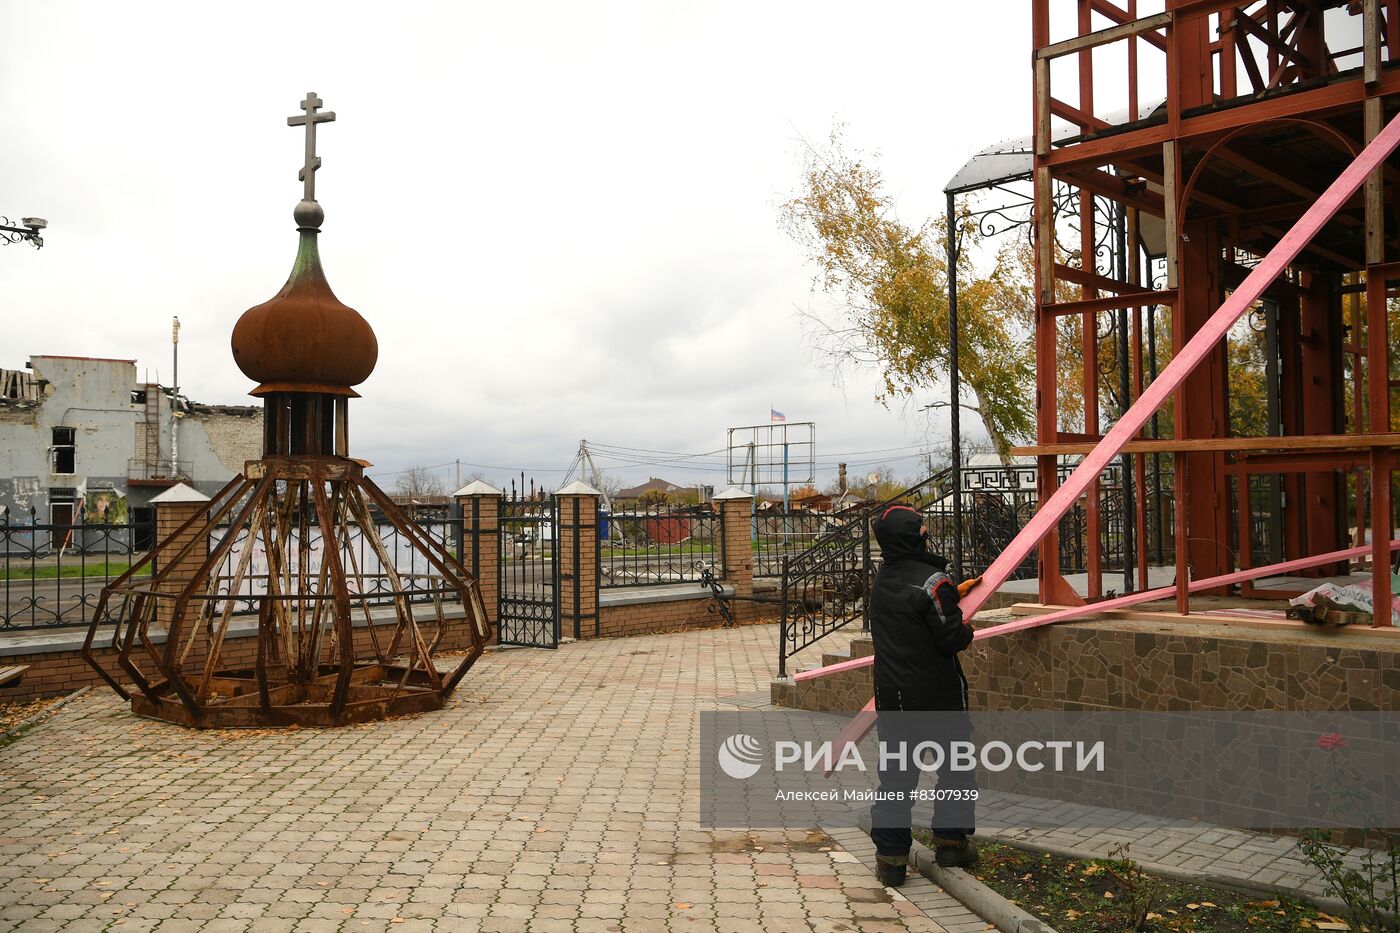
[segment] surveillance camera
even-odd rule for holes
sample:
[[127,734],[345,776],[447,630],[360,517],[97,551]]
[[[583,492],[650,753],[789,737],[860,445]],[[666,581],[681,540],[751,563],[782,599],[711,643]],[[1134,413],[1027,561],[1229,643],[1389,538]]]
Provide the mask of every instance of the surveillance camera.
[[45,219],[36,217],[24,217],[21,222],[23,226],[32,230],[38,230],[47,228],[47,222]]

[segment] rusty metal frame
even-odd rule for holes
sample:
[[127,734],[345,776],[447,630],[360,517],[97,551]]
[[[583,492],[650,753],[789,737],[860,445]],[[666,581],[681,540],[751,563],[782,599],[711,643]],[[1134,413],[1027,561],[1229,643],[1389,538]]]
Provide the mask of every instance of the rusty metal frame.
[[[368,478],[358,462],[322,457],[270,457],[249,466],[255,480],[239,475],[213,501],[211,509],[192,516],[153,549],[146,559],[105,589],[83,648],[83,657],[140,714],[197,727],[288,725],[331,726],[439,708],[480,656],[491,633],[476,581],[441,544],[425,534]],[[257,606],[258,638],[255,664],[245,668],[225,660],[235,598]],[[140,691],[133,697],[93,651],[107,602],[119,599],[130,607],[113,636],[117,664]],[[371,519],[371,508],[429,562],[432,572],[409,578],[398,572]],[[386,651],[379,638],[368,602],[388,596],[394,600],[393,634]],[[364,573],[348,542],[350,523],[355,523],[382,563],[377,573]],[[445,673],[438,670],[434,657],[453,628],[465,633],[466,650]],[[187,558],[223,517],[237,511],[218,544],[192,572]],[[428,638],[408,599],[426,588],[434,595],[430,611],[437,630]],[[352,616],[359,608],[370,635],[373,656],[360,657],[355,649]],[[313,528],[337,546],[321,548],[319,566],[301,563],[310,552],[306,532]],[[268,573],[249,574],[249,558],[258,542],[267,548]],[[465,617],[460,623],[448,618],[447,606],[459,604]],[[261,592],[238,594],[240,585],[261,581]],[[150,579],[136,575],[152,560],[159,569]]]

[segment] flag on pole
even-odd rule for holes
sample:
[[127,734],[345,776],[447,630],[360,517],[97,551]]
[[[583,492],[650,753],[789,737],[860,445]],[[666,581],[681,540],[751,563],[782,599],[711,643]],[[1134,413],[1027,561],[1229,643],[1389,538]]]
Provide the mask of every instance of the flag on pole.
[[775,409],[770,409],[770,423],[785,422],[785,414]]

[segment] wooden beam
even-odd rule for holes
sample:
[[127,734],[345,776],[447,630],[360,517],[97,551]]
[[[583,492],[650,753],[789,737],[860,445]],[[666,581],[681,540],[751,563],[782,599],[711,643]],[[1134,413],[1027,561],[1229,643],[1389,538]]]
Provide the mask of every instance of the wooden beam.
[[1037,49],[1035,53],[1037,61],[1047,61],[1068,54],[1079,52],[1169,26],[1173,17],[1171,13],[1164,12],[1082,35]]
[[[1287,299],[1295,299],[1306,292],[1301,287],[1285,279],[1281,278],[1270,285],[1264,292],[1264,296]],[[1236,287],[1247,278],[1252,269],[1229,260],[1222,261],[1221,269],[1227,287],[1232,289]]]
[[1176,15],[1178,21],[1196,18],[1246,5],[1249,0],[1188,0],[1188,2],[1180,3],[1174,7],[1173,11]]
[[1050,113],[1077,125],[1082,129],[1090,132],[1110,129],[1112,125],[1061,100],[1052,96],[1049,102]]
[[1167,399],[1207,357],[1274,279],[1288,268],[1311,239],[1400,144],[1400,117],[1391,121],[1262,260],[1239,289],[1235,290],[1174,356],[1162,372],[1094,448],[1002,552],[984,574],[984,584],[970,593],[964,604],[964,613],[971,617],[1000,586],[1043,537],[1097,479],[1112,458],[1116,457]]
[[[1265,226],[1294,220],[1304,212],[1316,197],[1286,202],[1263,208],[1255,208],[1231,215],[1223,213],[1199,216],[1195,219],[1209,220],[1229,218],[1243,230],[1248,228]],[[1365,205],[1361,195],[1355,195],[1342,207],[1341,211],[1358,211]],[[1348,215],[1351,222],[1356,219]],[[1353,222],[1347,226],[1354,226]]]
[[1164,203],[1165,201],[1164,232],[1166,275],[1166,285],[1168,289],[1176,289],[1178,285],[1180,238],[1178,224],[1180,175],[1181,167],[1179,155],[1179,146],[1176,140],[1168,140],[1162,146]]
[[[1169,598],[1176,592],[1176,586],[1167,586],[1138,592],[1095,603],[1063,609],[977,630],[972,639],[977,641],[1061,622],[1073,621],[1101,613],[1124,609]],[[1371,545],[1350,548],[1193,581],[1187,584],[1188,591],[1203,591],[1263,578],[1288,575],[1294,572],[1366,555],[1372,551]],[[799,682],[871,666],[874,662],[873,654],[796,673],[791,678]],[[1389,543],[1389,550],[1400,549],[1400,539]],[[1383,550],[1386,546],[1383,538],[1380,546]]]
[[1300,50],[1285,43],[1252,17],[1238,10],[1233,21],[1239,25],[1282,58],[1301,66],[1310,64],[1307,57]]
[[[1260,100],[1253,100],[1183,119],[1179,128],[1179,138],[1183,141],[1225,132],[1239,127],[1282,117],[1310,118],[1357,105],[1368,96],[1365,86],[1361,80],[1346,80],[1307,90],[1282,93]],[[1081,142],[1063,144],[1048,154],[1045,162],[1057,168],[1121,164],[1126,159],[1154,154],[1165,143],[1174,138],[1170,125],[1162,124],[1148,127],[1107,134]],[[1380,97],[1400,94],[1400,68],[1383,71],[1376,92]]]
[[[1192,201],[1215,209],[1223,214],[1235,214],[1239,212],[1240,206],[1224,197],[1204,189],[1198,184],[1192,191]],[[1169,141],[1163,148],[1164,170],[1158,173],[1137,160],[1125,160],[1118,163],[1120,168],[1130,171],[1162,186],[1165,192],[1167,185],[1165,167],[1168,163],[1166,152],[1168,145],[1175,145]],[[1171,199],[1164,198],[1165,203],[1171,203]]]
[[[1214,150],[1214,156],[1222,161],[1242,169],[1257,178],[1298,196],[1311,200],[1326,186],[1307,183],[1306,174],[1299,178],[1298,166],[1294,165],[1284,169],[1275,169],[1264,164],[1257,155],[1234,149],[1229,145],[1222,145]],[[1245,146],[1240,142],[1236,142],[1236,146]]]
[[1035,63],[1034,78],[1034,102],[1035,106],[1034,121],[1034,148],[1036,157],[1047,157],[1052,149],[1050,74],[1048,61],[1039,60]]
[[1049,168],[1039,167],[1035,171],[1034,206],[1034,218],[1036,237],[1036,267],[1039,293],[1038,303],[1042,305],[1053,303],[1055,295],[1055,243],[1053,187]]
[[[1365,265],[1356,258],[1347,256],[1311,242],[1303,248],[1302,252],[1309,252],[1316,256],[1327,260],[1349,271],[1357,271]],[[1283,229],[1272,225],[1261,225],[1260,230],[1269,235],[1281,239],[1286,233]]]
[[[1090,0],[1091,9],[1116,24],[1123,24],[1133,22],[1137,17],[1107,0]],[[1140,38],[1152,44],[1163,51],[1167,49],[1167,38],[1155,31],[1150,30],[1139,34]]]
[[1363,52],[1364,56],[1363,79],[1367,85],[1374,86],[1379,82],[1382,65],[1380,46],[1381,36],[1381,27],[1379,5],[1379,0],[1363,0],[1362,6],[1363,28]]
[[1111,278],[1081,269],[1058,263],[1055,266],[1056,277],[1086,287],[1121,294],[1151,294],[1150,290],[1142,286]]
[[1164,291],[1147,291],[1041,305],[1039,310],[1042,315],[1055,316],[1096,313],[1127,308],[1153,306],[1161,304],[1170,305],[1176,303],[1177,293],[1174,289]]
[[1098,169],[1082,169],[1059,174],[1059,179],[1093,193],[1136,208],[1148,214],[1159,217],[1163,216],[1165,209],[1163,196],[1148,189],[1141,182],[1131,183],[1127,177],[1111,174]]
[[[1332,451],[1400,448],[1400,433],[1378,433],[1374,434],[1359,434],[1250,437],[1139,439],[1129,440],[1120,448],[1119,453],[1164,454],[1210,452],[1288,451]],[[1099,445],[1088,443],[1056,443],[1052,444],[1011,447],[1009,452],[1014,456],[1087,455]]]
[[1239,52],[1240,59],[1250,81],[1253,92],[1257,94],[1267,89],[1268,83],[1260,71],[1255,57],[1253,48],[1246,42],[1241,42],[1237,45]]
[[1324,451],[1297,451],[1288,453],[1245,454],[1234,462],[1226,464],[1226,472],[1233,474],[1257,474],[1311,472],[1342,470],[1350,472],[1366,468],[1369,463],[1369,454],[1363,451],[1335,453]]

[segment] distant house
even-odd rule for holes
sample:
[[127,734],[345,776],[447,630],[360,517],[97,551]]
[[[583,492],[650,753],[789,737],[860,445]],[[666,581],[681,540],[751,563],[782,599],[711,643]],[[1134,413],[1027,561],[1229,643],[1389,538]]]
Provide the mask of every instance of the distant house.
[[652,477],[645,483],[621,490],[612,497],[615,506],[620,505],[634,505],[647,493],[658,492],[666,495],[689,488],[672,483],[663,479]]
[[450,516],[455,500],[452,496],[441,494],[420,494],[412,495],[390,494],[389,499],[403,511],[415,517],[429,518]]
[[818,512],[828,512],[832,510],[833,502],[833,497],[829,494],[822,493],[813,491],[802,495],[791,497],[789,501],[790,507],[795,510]]
[[840,512],[865,505],[870,504],[870,500],[853,492],[848,490],[837,497],[832,501],[830,511],[835,512]]

